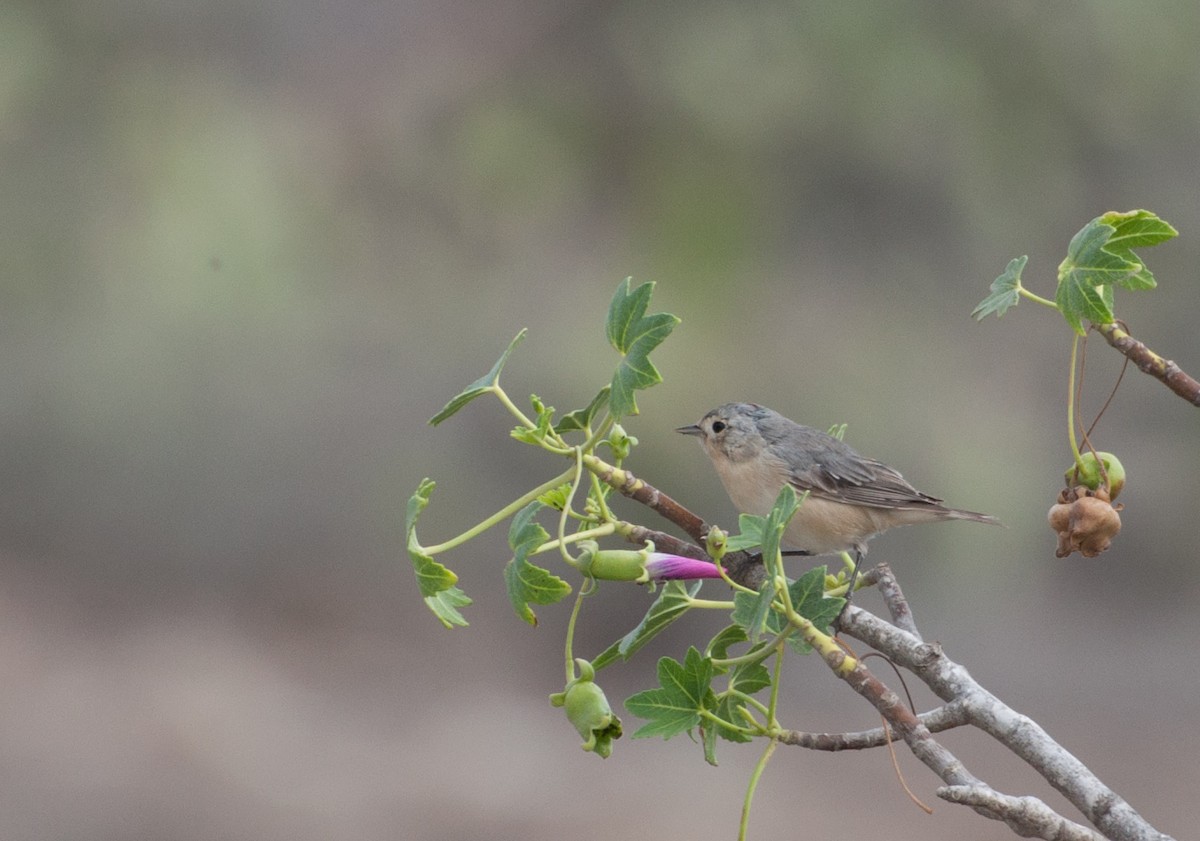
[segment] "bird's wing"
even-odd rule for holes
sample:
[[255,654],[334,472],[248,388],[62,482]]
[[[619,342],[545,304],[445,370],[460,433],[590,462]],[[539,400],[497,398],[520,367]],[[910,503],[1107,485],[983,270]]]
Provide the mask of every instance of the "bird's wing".
[[864,459],[851,451],[845,453],[835,452],[801,469],[791,471],[789,482],[799,491],[809,491],[815,496],[838,502],[882,508],[913,508],[940,507],[941,500],[918,491],[895,470],[883,463],[872,459]]

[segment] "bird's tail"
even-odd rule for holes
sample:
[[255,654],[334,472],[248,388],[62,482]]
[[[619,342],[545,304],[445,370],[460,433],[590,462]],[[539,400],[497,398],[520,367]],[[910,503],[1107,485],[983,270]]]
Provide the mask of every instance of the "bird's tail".
[[992,516],[967,510],[946,508],[944,510],[945,516],[949,519],[959,519],[983,523],[993,525],[1003,526],[1003,523],[998,519]]

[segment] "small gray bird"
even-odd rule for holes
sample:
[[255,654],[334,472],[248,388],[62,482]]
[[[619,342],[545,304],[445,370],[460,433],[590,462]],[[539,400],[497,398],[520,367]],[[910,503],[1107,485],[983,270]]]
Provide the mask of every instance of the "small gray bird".
[[855,564],[846,594],[851,593],[869,540],[882,532],[900,525],[958,519],[999,525],[999,521],[988,515],[945,507],[941,500],[916,490],[896,470],[879,461],[865,458],[845,443],[822,431],[798,424],[770,409],[751,403],[728,403],[708,412],[697,424],[681,427],[676,432],[697,436],[713,463],[734,505],[742,512],[763,517],[769,513],[784,483],[790,483],[798,493],[810,492],[784,532],[784,544],[814,556],[846,551],[855,553]]

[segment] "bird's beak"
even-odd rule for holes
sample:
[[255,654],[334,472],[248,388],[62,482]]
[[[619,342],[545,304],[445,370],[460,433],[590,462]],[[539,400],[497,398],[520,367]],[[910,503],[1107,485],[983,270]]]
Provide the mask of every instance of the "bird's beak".
[[688,435],[701,436],[705,435],[703,429],[697,424],[693,424],[686,426],[680,427],[675,430],[678,433]]

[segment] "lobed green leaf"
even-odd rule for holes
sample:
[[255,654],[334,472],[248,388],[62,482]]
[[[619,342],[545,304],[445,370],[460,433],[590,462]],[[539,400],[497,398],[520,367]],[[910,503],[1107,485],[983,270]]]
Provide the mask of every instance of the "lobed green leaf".
[[741,664],[736,667],[731,678],[731,688],[747,695],[752,695],[771,685],[772,681],[769,670],[760,662]]
[[710,687],[713,671],[711,662],[694,647],[689,647],[682,664],[669,657],[659,659],[657,669],[660,688],[643,691],[626,700],[625,705],[630,712],[649,722],[633,734],[634,739],[660,735],[665,739],[694,728],[699,723],[701,710],[716,708],[717,701]]
[[[807,572],[789,586],[789,592],[794,610],[807,619],[823,633],[827,633],[845,605],[845,598],[824,595],[824,588],[827,570],[823,564]],[[806,654],[811,651],[811,646],[798,635],[793,635],[788,638],[788,643],[797,653]],[[783,617],[775,616],[779,628],[783,628]]]
[[740,551],[754,548],[761,545],[764,526],[767,518],[742,513],[739,517],[739,524],[740,534],[729,536],[726,543],[726,551]]
[[556,603],[571,593],[571,585],[543,568],[529,562],[528,556],[549,539],[548,532],[533,518],[544,505],[539,501],[534,501],[522,509],[513,518],[510,528],[508,540],[515,556],[505,565],[504,576],[509,599],[518,617],[532,626],[537,626],[537,616],[528,604],[546,605]]
[[1084,319],[1099,324],[1111,323],[1115,318],[1113,310],[1113,285],[1132,290],[1154,288],[1157,280],[1131,248],[1155,245],[1176,236],[1178,231],[1150,211],[1136,210],[1126,212],[1109,212],[1089,222],[1071,240],[1066,258],[1060,263],[1055,302],[1065,319],[1080,336],[1085,332],[1082,323]]
[[690,607],[691,600],[699,590],[703,582],[697,580],[688,582],[672,581],[666,583],[661,592],[637,626],[611,645],[592,661],[594,668],[599,669],[619,659],[627,660],[657,635],[686,612]]
[[416,521],[429,502],[436,483],[426,477],[407,503],[405,528],[407,549],[423,599],[445,627],[450,628],[455,625],[464,626],[468,624],[458,609],[471,603],[471,599],[455,586],[458,579],[456,574],[432,558],[420,545],[416,535]]
[[[732,624],[726,627],[710,640],[705,650],[705,656],[711,659],[724,659],[728,657],[728,650],[730,646],[748,641],[749,637],[743,627],[737,624]],[[715,666],[718,672],[726,671]]]
[[593,420],[602,408],[607,404],[611,386],[605,385],[587,406],[582,409],[575,410],[564,415],[554,429],[559,434],[572,431],[585,431],[590,427]]
[[781,545],[784,530],[803,502],[791,485],[785,483],[778,494],[772,510],[768,514],[763,528],[762,541],[763,562],[769,572],[774,572],[779,569]]
[[743,628],[750,640],[757,641],[767,627],[767,622],[776,593],[775,576],[768,576],[759,592],[755,594],[738,591],[734,596],[734,609],[731,616],[733,622]]
[[451,587],[424,598],[426,604],[448,629],[454,625],[463,626],[469,625],[458,609],[471,604],[472,600],[458,587]]
[[638,412],[634,393],[662,381],[661,375],[649,359],[649,353],[662,343],[681,320],[669,313],[645,314],[653,291],[654,283],[645,283],[631,291],[632,278],[627,278],[618,288],[610,304],[606,328],[607,339],[623,357],[613,376],[609,396],[609,411],[615,419]]
[[981,320],[992,313],[999,317],[1020,302],[1021,274],[1028,260],[1028,255],[1012,259],[1009,263],[1004,272],[993,281],[990,287],[990,294],[970,313],[974,319]]
[[489,372],[467,386],[430,419],[429,424],[436,426],[456,413],[468,403],[480,396],[494,391],[498,383],[500,374],[509,356],[525,337],[528,329],[522,329],[514,338]]

